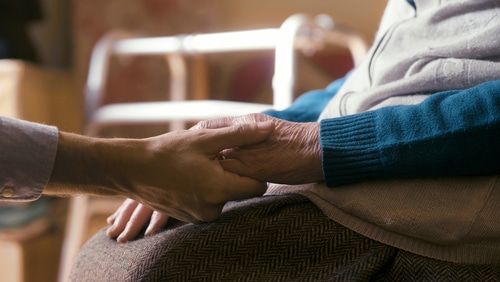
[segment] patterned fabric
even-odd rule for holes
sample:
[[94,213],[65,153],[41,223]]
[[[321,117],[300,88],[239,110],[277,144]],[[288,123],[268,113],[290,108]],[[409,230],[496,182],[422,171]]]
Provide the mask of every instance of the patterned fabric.
[[171,223],[162,233],[121,245],[107,237],[104,230],[95,235],[81,250],[72,271],[71,281],[304,281],[365,281],[369,280],[400,281],[416,280],[439,281],[490,281],[500,279],[500,266],[462,265],[437,261],[407,253],[364,237],[330,220],[306,198],[298,195],[270,196],[229,204],[218,221],[202,224],[191,224]]

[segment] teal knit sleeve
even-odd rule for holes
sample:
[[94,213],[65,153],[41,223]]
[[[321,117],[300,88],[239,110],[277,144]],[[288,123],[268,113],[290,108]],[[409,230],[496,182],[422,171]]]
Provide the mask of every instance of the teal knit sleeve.
[[471,89],[447,91],[434,94],[418,105],[388,107],[345,117],[322,120],[320,128],[321,144],[323,151],[323,168],[326,184],[330,187],[351,183],[376,179],[438,177],[468,175],[487,175],[500,173],[500,80],[484,83]]

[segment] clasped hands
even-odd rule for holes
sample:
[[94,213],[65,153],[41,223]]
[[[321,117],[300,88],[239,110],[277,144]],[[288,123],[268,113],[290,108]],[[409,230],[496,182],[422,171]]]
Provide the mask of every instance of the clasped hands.
[[253,114],[238,117],[228,117],[200,122],[189,130],[173,132],[147,139],[148,148],[145,159],[141,157],[134,165],[135,169],[128,171],[130,180],[143,179],[142,183],[132,183],[130,187],[137,190],[107,219],[110,226],[107,232],[110,237],[122,242],[133,240],[147,223],[146,236],[156,233],[164,226],[170,217],[187,222],[199,222],[215,220],[219,216],[226,202],[259,196],[266,192],[267,182],[287,184],[299,184],[323,181],[321,165],[321,150],[319,142],[319,123],[297,123],[281,120],[262,114]]

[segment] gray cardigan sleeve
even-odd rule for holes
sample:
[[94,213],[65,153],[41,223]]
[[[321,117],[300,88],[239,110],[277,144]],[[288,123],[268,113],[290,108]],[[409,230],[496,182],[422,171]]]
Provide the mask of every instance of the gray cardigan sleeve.
[[21,201],[34,200],[39,198],[48,182],[54,165],[58,141],[58,128],[5,117],[0,117],[0,200],[10,200]]

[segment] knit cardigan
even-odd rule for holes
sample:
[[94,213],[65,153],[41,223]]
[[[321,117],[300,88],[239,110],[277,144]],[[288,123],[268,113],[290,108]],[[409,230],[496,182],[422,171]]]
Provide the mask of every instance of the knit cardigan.
[[319,116],[325,183],[293,186],[270,184],[268,194],[297,193],[307,196],[330,218],[361,234],[389,245],[422,255],[442,260],[463,263],[500,263],[500,222],[497,218],[500,210],[500,80],[500,17],[500,2],[493,0],[415,0],[413,4],[398,0],[390,0],[374,44],[362,65],[345,79],[337,81],[322,91],[315,91],[305,94],[290,108],[282,112],[270,111],[265,113],[278,117],[295,121],[311,121]]

